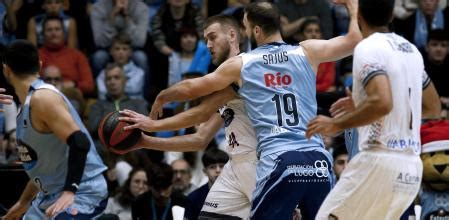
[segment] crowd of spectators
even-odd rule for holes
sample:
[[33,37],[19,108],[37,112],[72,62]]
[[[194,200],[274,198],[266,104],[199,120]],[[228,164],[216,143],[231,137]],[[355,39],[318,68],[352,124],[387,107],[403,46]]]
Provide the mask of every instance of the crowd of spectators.
[[[208,49],[203,40],[202,26],[205,18],[220,13],[232,15],[239,19],[243,17],[243,8],[251,0],[41,0],[0,0],[0,51],[15,39],[27,39],[39,48],[39,54],[42,61],[41,76],[44,81],[53,85],[67,96],[82,117],[109,169],[107,173],[110,198],[106,213],[121,219],[139,218],[143,219],[160,218],[173,206],[177,205],[188,208],[187,215],[196,216],[208,190],[227,160],[226,154],[219,149],[223,140],[218,135],[205,153],[164,153],[156,151],[141,150],[122,156],[114,155],[105,149],[98,140],[97,132],[99,123],[103,116],[112,111],[128,109],[147,115],[152,102],[159,91],[191,75],[201,76],[214,69]],[[449,117],[449,57],[449,11],[446,0],[397,0],[391,30],[407,39],[418,47],[422,53],[426,70],[438,91],[443,108],[442,117]],[[310,39],[326,39],[345,34],[349,23],[349,18],[345,8],[328,0],[271,0],[281,11],[280,23],[283,35],[288,44]],[[320,64],[317,74],[318,113],[328,114],[329,106],[340,97],[345,96],[345,88],[352,85],[351,69],[352,65],[351,57],[340,61]],[[14,166],[18,164],[15,136],[15,117],[19,104],[16,99],[15,105],[3,106],[4,112],[0,112],[0,166]],[[335,172],[338,177],[348,161],[342,137],[326,138],[327,148],[333,153]],[[7,93],[14,95],[13,91],[0,73],[0,88],[7,88]],[[243,51],[251,50],[251,42],[245,37],[240,43]],[[186,133],[185,131],[155,133],[159,136],[168,136]],[[176,105],[168,112],[173,113],[189,105]]]

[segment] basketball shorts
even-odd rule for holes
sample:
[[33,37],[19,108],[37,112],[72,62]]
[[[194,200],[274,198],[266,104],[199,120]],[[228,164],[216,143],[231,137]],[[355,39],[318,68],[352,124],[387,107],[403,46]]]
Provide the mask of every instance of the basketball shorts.
[[[57,220],[62,219],[94,219],[102,214],[106,207],[108,194],[106,181],[103,175],[99,175],[89,180],[83,181],[80,185],[79,190],[76,192],[74,204],[67,209],[56,215],[53,219]],[[24,220],[45,219],[50,219],[45,214],[46,209],[50,206],[55,203],[62,193],[62,192],[46,195],[39,193],[32,203],[30,207],[23,217]],[[77,215],[71,215],[71,209],[76,209],[78,213]]]
[[236,155],[232,156],[229,162],[224,167],[218,178],[216,179],[207,196],[200,214],[200,219],[248,219],[250,211],[252,194],[255,188],[256,176],[256,169],[257,159],[255,151],[254,154]]
[[330,155],[325,149],[317,148],[307,150],[285,151],[268,155],[261,158],[257,166],[257,173],[256,188],[253,198],[251,214],[251,219],[259,220],[270,219],[292,219],[293,213],[296,207],[300,208],[303,219],[314,219],[315,216],[322,202],[333,186],[333,180],[332,161]]
[[335,219],[399,219],[416,197],[420,186],[422,175],[422,164],[419,156],[402,154],[395,152],[387,152],[373,149],[368,151],[361,152],[354,157],[343,172],[338,182],[321,206],[316,219],[320,220]]

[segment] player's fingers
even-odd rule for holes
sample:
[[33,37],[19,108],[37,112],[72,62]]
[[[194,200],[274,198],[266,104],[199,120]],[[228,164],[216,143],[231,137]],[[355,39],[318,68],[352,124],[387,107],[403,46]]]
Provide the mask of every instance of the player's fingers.
[[332,112],[330,112],[332,117],[336,117],[338,115],[344,114],[346,111],[346,109],[342,107],[342,108],[337,109]]
[[57,204],[56,202],[55,204],[54,204],[47,208],[46,213],[47,216],[52,216],[52,212],[53,213],[55,208]]
[[125,109],[126,110],[119,111],[119,113],[123,116],[129,116],[127,117],[131,116],[131,113]]
[[127,122],[131,122],[129,121],[133,118],[127,116],[125,117],[119,117],[118,120],[120,121]]
[[140,124],[136,123],[134,124],[123,127],[125,128],[123,128],[126,132],[126,130],[130,130],[140,128]]

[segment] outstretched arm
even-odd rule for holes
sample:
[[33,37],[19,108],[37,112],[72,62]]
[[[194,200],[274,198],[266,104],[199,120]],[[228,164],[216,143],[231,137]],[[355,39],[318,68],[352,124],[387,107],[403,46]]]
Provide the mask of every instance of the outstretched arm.
[[238,82],[240,78],[240,71],[243,65],[241,57],[237,56],[229,59],[219,66],[216,71],[202,77],[192,79],[184,80],[160,92],[155,101],[150,112],[150,116],[152,119],[156,119],[162,115],[162,108],[165,103],[176,101],[184,101],[189,100],[210,94],[216,91],[222,90],[234,82]]
[[138,128],[145,131],[154,132],[168,130],[178,130],[184,128],[191,127],[207,121],[213,114],[217,112],[218,108],[222,106],[235,97],[235,93],[231,87],[228,87],[223,90],[213,93],[204,98],[200,105],[194,107],[171,117],[159,120],[153,120],[146,116],[142,115],[130,110],[126,110],[119,112],[125,117],[120,117],[119,120],[128,122],[133,125],[125,127],[125,130]]
[[358,0],[340,0],[336,3],[343,3],[347,8],[350,17],[350,21],[348,33],[344,36],[340,36],[327,40],[307,40],[300,43],[304,49],[310,62],[315,71],[317,69],[318,65],[324,62],[335,61],[343,58],[352,54],[355,47],[362,37],[358,24],[357,20],[358,4]]
[[164,151],[172,151],[185,152],[203,150],[205,149],[213,138],[216,133],[223,124],[223,121],[219,114],[215,114],[206,122],[201,124],[196,132],[196,133],[187,135],[177,136],[169,138],[162,138],[154,137],[142,134],[141,138],[138,143],[134,147],[127,151],[113,151],[117,153],[122,154],[135,150],[143,148]]

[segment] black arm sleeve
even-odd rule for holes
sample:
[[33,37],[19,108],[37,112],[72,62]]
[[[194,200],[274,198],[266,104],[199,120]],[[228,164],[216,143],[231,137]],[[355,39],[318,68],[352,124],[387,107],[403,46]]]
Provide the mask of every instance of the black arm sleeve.
[[65,184],[63,190],[66,191],[76,192],[78,188],[82,178],[84,171],[87,156],[90,146],[89,140],[85,134],[78,130],[73,133],[68,137],[67,142],[69,146],[68,169]]

